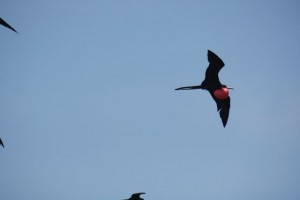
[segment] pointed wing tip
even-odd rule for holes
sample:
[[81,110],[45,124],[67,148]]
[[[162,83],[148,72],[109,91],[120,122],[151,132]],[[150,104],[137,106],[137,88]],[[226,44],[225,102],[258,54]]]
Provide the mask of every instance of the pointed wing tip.
[[17,31],[12,27],[11,26],[7,27],[7,28],[13,31],[18,34],[19,34],[18,31]]
[[219,110],[219,114],[222,121],[223,127],[225,128],[227,124],[229,116],[230,108],[230,97],[228,96],[229,97],[224,100],[220,102],[219,107],[217,103],[218,108],[220,108]]
[[228,117],[227,119],[223,119],[221,116],[223,127],[225,128],[227,123]]
[[17,31],[4,20],[1,18],[0,19],[0,24],[9,29],[15,32],[15,33],[19,33]]
[[222,109],[218,112],[220,113],[220,117],[222,122],[223,127],[225,128],[226,127],[229,115],[229,111],[226,111]]
[[217,55],[215,53],[210,50],[209,49],[207,53],[209,57],[209,55]]
[[221,58],[218,56],[213,52],[209,50],[208,49],[208,53],[207,54],[209,63],[217,66],[220,68],[224,67],[225,65]]

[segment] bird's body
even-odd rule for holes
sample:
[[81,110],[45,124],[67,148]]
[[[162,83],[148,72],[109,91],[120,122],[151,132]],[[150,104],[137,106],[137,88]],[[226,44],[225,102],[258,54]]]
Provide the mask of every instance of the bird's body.
[[8,28],[17,33],[18,33],[15,29],[6,22],[1,18],[0,19],[0,24]]
[[0,144],[4,149],[4,145],[0,137]]
[[222,85],[219,79],[218,73],[224,66],[224,62],[215,54],[212,51],[208,50],[208,57],[209,65],[207,69],[206,68],[205,78],[201,84],[202,85],[190,86],[182,87],[175,89],[178,90],[182,90],[201,89],[208,90],[212,97],[215,101],[217,105],[217,110],[219,111],[222,122],[224,127],[226,126],[229,114],[230,106],[230,98],[229,96],[223,99],[221,99],[217,98],[214,94],[215,91],[222,88],[226,88],[228,87],[226,85]]
[[136,193],[132,194],[130,198],[128,199],[124,199],[127,200],[145,200],[139,196],[146,193],[142,192],[140,193]]

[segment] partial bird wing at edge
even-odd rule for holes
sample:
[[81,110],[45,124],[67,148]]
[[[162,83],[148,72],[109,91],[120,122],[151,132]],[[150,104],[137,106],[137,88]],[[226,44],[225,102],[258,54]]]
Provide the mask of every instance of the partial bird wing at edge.
[[4,145],[0,137],[0,146],[1,144],[4,149]]
[[15,29],[6,22],[1,18],[0,19],[0,24],[8,28],[17,33],[18,33]]

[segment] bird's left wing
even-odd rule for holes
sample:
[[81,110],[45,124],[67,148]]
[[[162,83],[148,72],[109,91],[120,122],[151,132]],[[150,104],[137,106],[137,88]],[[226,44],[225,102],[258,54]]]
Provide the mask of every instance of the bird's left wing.
[[15,29],[6,22],[1,18],[0,19],[0,24],[8,28],[17,33],[18,33]]

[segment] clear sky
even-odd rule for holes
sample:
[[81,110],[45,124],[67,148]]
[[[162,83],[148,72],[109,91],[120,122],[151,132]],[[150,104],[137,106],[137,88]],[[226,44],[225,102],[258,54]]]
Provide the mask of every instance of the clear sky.
[[[206,200],[300,200],[300,95],[299,90],[300,60],[300,2],[295,0],[263,1],[137,0],[0,0],[0,16],[17,30],[18,34],[0,26],[1,43],[0,48],[0,134],[6,149],[0,149],[0,200],[118,200],[128,198],[133,192],[146,192],[145,200],[185,200],[189,199]],[[208,48],[224,60],[225,66],[219,74],[222,83],[234,88],[230,93],[232,106],[227,126],[223,128],[215,103],[207,91],[174,91],[177,87],[202,83],[208,62],[207,53]]]

